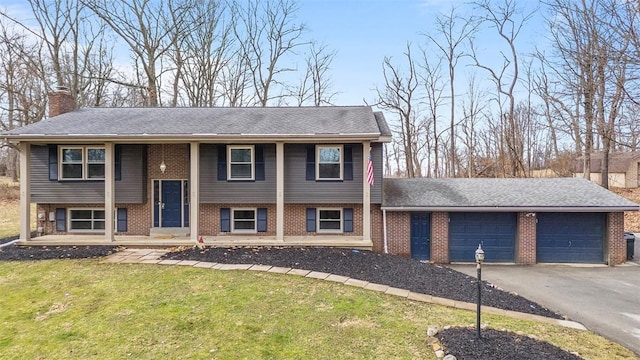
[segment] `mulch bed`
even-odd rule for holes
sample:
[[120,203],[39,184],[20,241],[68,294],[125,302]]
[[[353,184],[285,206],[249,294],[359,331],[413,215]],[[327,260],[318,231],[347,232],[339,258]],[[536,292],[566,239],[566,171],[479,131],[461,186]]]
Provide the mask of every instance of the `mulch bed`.
[[118,251],[116,246],[50,246],[24,246],[8,245],[10,246],[0,247],[0,260],[11,261],[45,260],[54,259],[71,259],[98,258],[110,255]]
[[480,339],[476,339],[476,328],[467,328],[453,327],[439,332],[436,336],[442,345],[446,354],[454,355],[459,360],[464,360],[468,359],[479,360],[511,359],[526,360],[552,359],[557,360],[581,360],[582,358],[548,343],[510,332],[487,329],[482,330]]
[[[329,273],[409,290],[413,292],[472,303],[477,302],[477,279],[446,267],[425,263],[408,258],[393,255],[354,250],[329,248],[238,247],[236,248],[207,248],[203,250],[192,248],[168,253],[162,258],[174,260],[192,260],[231,264],[255,264],[295,268]],[[482,300],[483,305],[559,319],[564,319],[561,315],[522,297],[497,289],[491,284],[483,281]]]

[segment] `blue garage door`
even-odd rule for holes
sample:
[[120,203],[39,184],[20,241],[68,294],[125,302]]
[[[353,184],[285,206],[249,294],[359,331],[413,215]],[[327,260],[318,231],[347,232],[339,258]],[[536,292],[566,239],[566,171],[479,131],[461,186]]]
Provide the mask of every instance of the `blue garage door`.
[[411,212],[411,256],[416,259],[421,260],[430,260],[430,236],[431,232],[430,221],[430,213],[424,212]]
[[544,263],[604,263],[604,247],[606,216],[602,213],[537,213],[537,219],[536,242],[537,262]]
[[475,262],[475,251],[480,243],[485,253],[485,262],[513,262],[515,253],[516,225],[517,221],[515,213],[450,213],[449,236],[449,256],[451,262]]

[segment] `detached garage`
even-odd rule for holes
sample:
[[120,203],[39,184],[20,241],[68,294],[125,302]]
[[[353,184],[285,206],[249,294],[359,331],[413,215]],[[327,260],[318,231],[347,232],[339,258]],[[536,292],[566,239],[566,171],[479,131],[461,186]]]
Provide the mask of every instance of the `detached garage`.
[[475,251],[480,243],[485,251],[485,262],[530,264],[541,263],[602,263],[617,265],[626,261],[626,242],[624,238],[624,211],[639,211],[639,206],[587,180],[578,178],[534,179],[383,179],[383,248],[390,252],[436,263],[473,262]]

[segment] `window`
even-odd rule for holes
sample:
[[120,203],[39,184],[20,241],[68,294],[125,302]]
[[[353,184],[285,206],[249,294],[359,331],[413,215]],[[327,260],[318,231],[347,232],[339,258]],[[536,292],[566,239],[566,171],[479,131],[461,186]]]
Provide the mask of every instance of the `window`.
[[342,233],[342,209],[318,209],[318,217],[317,215],[318,223],[318,232],[327,232]]
[[228,146],[228,180],[254,180],[254,146]]
[[316,172],[317,176],[317,180],[342,180],[343,176],[342,165],[343,157],[342,159],[343,147],[341,146],[317,146],[317,167]]
[[60,155],[60,179],[104,179],[105,171],[105,149],[100,147],[60,147]]
[[105,227],[105,213],[104,209],[69,209],[69,231],[104,231]]
[[256,233],[256,209],[232,209],[232,227],[231,231],[238,233]]

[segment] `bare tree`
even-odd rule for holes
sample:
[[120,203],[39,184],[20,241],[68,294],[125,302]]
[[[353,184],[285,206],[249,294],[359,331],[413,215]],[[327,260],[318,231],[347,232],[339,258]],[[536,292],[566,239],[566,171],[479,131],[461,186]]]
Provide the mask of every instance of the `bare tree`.
[[455,117],[456,106],[455,102],[456,96],[455,88],[456,70],[459,60],[468,54],[462,48],[465,42],[472,39],[476,31],[478,24],[473,17],[469,18],[463,18],[456,14],[456,9],[452,7],[448,13],[439,15],[436,20],[436,26],[437,36],[425,35],[439,48],[447,63],[449,88],[450,110],[449,128],[450,134],[449,153],[449,168],[451,172],[447,175],[455,176],[456,158],[456,132],[455,128],[456,116]]
[[385,85],[383,89],[376,88],[377,96],[377,105],[383,108],[397,113],[399,117],[399,128],[397,132],[400,136],[405,163],[406,176],[412,178],[420,175],[417,158],[418,143],[419,139],[417,133],[420,129],[417,119],[415,106],[419,82],[416,71],[416,67],[411,52],[411,46],[408,42],[404,56],[406,61],[407,73],[402,73],[399,66],[393,65],[390,58],[385,58],[383,62],[383,73],[385,81]]
[[[152,107],[159,106],[160,102],[158,81],[161,73],[160,64],[161,58],[171,49],[177,38],[185,35],[190,30],[184,25],[191,24],[184,21],[192,5],[188,0],[160,0],[156,1],[146,0],[118,0],[114,1],[102,0],[82,0],[84,4],[108,25],[110,29],[126,42],[130,50],[134,54],[136,63],[140,65],[144,77],[145,91],[144,95],[146,105]],[[138,83],[131,86],[138,87]],[[170,12],[171,16],[166,15]]]
[[[438,123],[440,119],[440,108],[444,100],[444,94],[445,84],[443,80],[441,71],[442,63],[442,57],[438,57],[435,63],[428,57],[428,51],[422,48],[422,62],[419,66],[423,69],[419,74],[425,89],[425,99],[428,115],[428,120],[424,122],[427,127],[425,130],[427,144],[433,140],[433,146],[427,145],[429,151],[427,157],[430,165],[430,154],[433,153],[433,177],[440,177],[440,139],[444,130],[439,130]],[[428,169],[427,174],[432,173]],[[449,129],[455,129],[450,126]]]
[[532,16],[533,12],[524,14],[516,5],[515,0],[503,0],[498,3],[483,0],[475,4],[482,13],[481,18],[483,22],[487,23],[496,30],[500,38],[504,40],[508,48],[508,53],[501,52],[503,62],[500,68],[496,70],[489,66],[483,64],[479,59],[476,49],[472,49],[475,65],[487,71],[495,84],[499,94],[507,97],[506,113],[502,114],[505,144],[509,154],[511,174],[513,176],[524,174],[524,166],[522,157],[518,150],[522,145],[518,143],[517,128],[514,117],[515,105],[515,89],[520,75],[519,70],[520,65],[518,53],[516,49],[516,41],[526,23]]
[[305,25],[293,23],[297,5],[291,0],[260,1],[256,0],[250,0],[243,9],[236,3],[234,7],[234,16],[238,22],[234,27],[234,31],[241,49],[240,53],[251,75],[250,81],[256,98],[256,103],[261,106],[266,106],[269,101],[284,96],[281,94],[273,95],[275,85],[282,85],[283,80],[279,77],[286,72],[291,72],[295,70],[292,66],[283,63],[285,55],[294,53],[297,48],[305,43],[302,39],[302,35],[305,31]]
[[327,45],[311,42],[309,48],[309,52],[305,58],[306,70],[299,84],[293,94],[297,101],[297,105],[301,106],[311,100],[314,106],[329,105],[336,93],[332,91],[332,82],[329,71],[332,62],[336,54],[336,51],[328,51]]

